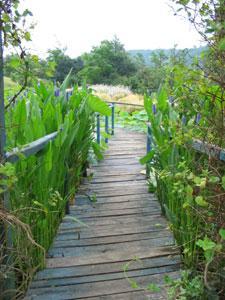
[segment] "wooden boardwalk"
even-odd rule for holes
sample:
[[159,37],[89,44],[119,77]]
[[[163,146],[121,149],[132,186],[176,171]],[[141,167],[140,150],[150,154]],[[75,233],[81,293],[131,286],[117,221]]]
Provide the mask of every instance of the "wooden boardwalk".
[[[146,148],[146,140],[143,134],[122,129],[116,129],[116,135],[109,141],[109,148],[105,153],[105,159],[93,168],[93,176],[91,181],[83,183],[75,200],[75,205],[71,207],[70,217],[75,217],[84,222],[86,226],[75,222],[71,218],[65,217],[59,229],[53,245],[48,254],[47,265],[45,270],[38,272],[32,283],[25,299],[49,300],[82,299],[115,299],[122,300],[167,299],[165,289],[164,276],[168,275],[173,278],[179,277],[179,255],[174,246],[174,241],[165,218],[161,216],[160,206],[154,195],[148,193],[148,185],[142,171],[144,167],[139,164],[139,158],[145,154]],[[162,287],[159,293],[146,291],[147,286],[153,283]],[[135,290],[131,285],[133,281],[137,282],[138,286]],[[127,271],[125,275],[124,269],[127,263]]]

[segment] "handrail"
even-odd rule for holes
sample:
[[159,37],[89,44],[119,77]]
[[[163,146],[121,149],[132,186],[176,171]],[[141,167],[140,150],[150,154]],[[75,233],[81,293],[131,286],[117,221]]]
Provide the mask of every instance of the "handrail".
[[219,160],[224,161],[225,161],[225,149],[222,149],[222,148],[215,145],[206,143],[200,140],[195,139],[192,144],[193,149],[197,151],[208,155]]
[[[111,128],[109,128],[109,117],[107,116],[105,116],[104,121],[105,124],[104,125],[106,135],[105,138],[105,142],[107,145],[108,141],[108,136],[109,134],[114,135],[114,131],[115,117],[115,104],[112,102],[106,102],[109,103],[109,107],[111,108]],[[101,141],[101,123],[100,114],[98,113],[96,113],[96,140],[99,145],[100,145]],[[108,130],[110,129],[111,131]]]
[[[21,147],[22,148],[15,147],[17,148],[12,149],[12,151],[8,152],[5,153],[5,157],[6,161],[13,163],[17,162],[19,160],[20,156],[21,155],[25,155],[23,156],[28,157],[35,154],[41,150],[51,141],[55,139],[58,134],[58,131],[52,133],[38,139],[28,144]],[[100,114],[97,114],[97,141],[100,145]],[[109,107],[110,105],[112,112],[112,126],[111,131],[112,129],[112,136],[114,132],[114,111],[115,113],[114,107],[114,103],[110,103]],[[105,120],[105,127],[106,133],[110,133],[108,131],[108,118],[106,115]],[[108,138],[106,137],[104,142],[108,143]]]
[[114,101],[110,101],[104,100],[107,102],[112,104],[116,104],[129,106],[142,107],[144,108],[144,105],[130,103],[118,102]]
[[17,147],[18,148],[14,148],[11,152],[6,152],[5,157],[8,162],[14,163],[18,161],[21,154],[25,156],[26,157],[28,157],[35,154],[44,148],[48,143],[56,138],[58,134],[58,131],[57,131],[43,137],[36,140],[32,142],[27,145],[23,146],[21,149]]

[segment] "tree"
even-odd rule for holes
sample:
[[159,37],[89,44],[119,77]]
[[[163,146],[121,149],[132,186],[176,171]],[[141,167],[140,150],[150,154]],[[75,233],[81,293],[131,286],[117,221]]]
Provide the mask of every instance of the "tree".
[[62,83],[65,78],[72,69],[71,78],[72,82],[74,83],[78,83],[78,79],[79,80],[77,75],[79,71],[83,68],[83,62],[81,58],[81,57],[74,59],[65,54],[66,49],[64,48],[65,49],[55,48],[57,49],[49,50],[48,52],[47,63],[52,65],[53,67],[54,65],[54,71],[52,75],[52,78],[56,81]]
[[[3,61],[3,47],[7,47],[11,46],[17,49],[18,53],[18,59],[17,61],[23,69],[23,81],[21,86],[18,92],[10,99],[8,105],[7,103],[5,107],[7,108],[16,101],[17,97],[24,91],[27,85],[30,72],[29,57],[27,61],[27,55],[25,47],[23,45],[23,41],[31,41],[31,36],[29,30],[33,28],[33,25],[29,26],[30,27],[25,26],[28,16],[32,16],[32,14],[27,8],[21,13],[18,8],[19,4],[19,0],[4,0],[0,2],[0,22],[1,40],[2,38],[0,50],[1,52],[0,58],[1,62],[1,70],[3,71],[4,66]],[[2,84],[1,91],[4,88]],[[23,27],[20,25],[23,24]]]
[[82,56],[84,63],[84,68],[79,73],[79,77],[85,80],[91,84],[103,83],[108,84],[120,84],[126,81],[127,77],[128,77],[135,73],[136,69],[135,65],[131,58],[125,50],[124,47],[116,37],[111,41],[106,40],[101,42],[100,46],[94,47],[88,55],[87,53]]

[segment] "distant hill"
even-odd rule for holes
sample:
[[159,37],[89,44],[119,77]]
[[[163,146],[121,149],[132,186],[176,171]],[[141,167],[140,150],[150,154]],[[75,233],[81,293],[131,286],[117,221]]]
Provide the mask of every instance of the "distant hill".
[[[151,57],[153,53],[159,51],[163,51],[169,57],[174,49],[163,49],[147,50],[143,50],[139,49],[141,50],[128,50],[128,53],[133,57],[137,55],[137,54],[141,54],[144,58],[145,62],[147,65],[151,65]],[[196,56],[200,56],[201,52],[202,52],[207,49],[205,48],[207,47],[197,47],[199,48],[182,49],[178,49],[174,50],[179,54],[179,52],[184,51],[185,51],[189,54],[187,54],[187,59],[190,60],[194,57]]]

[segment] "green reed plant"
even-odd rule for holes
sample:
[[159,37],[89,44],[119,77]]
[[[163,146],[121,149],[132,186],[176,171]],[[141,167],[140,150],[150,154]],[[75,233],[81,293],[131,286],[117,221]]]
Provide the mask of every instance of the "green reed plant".
[[204,114],[202,114],[201,124],[196,124],[194,112],[184,123],[183,113],[178,104],[170,103],[166,88],[161,88],[157,94],[154,94],[150,97],[145,97],[145,108],[147,112],[151,127],[152,145],[152,149],[140,162],[148,164],[150,172],[154,174],[157,182],[156,191],[163,211],[167,217],[179,247],[180,247],[185,267],[192,270],[190,274],[198,276],[204,282],[205,290],[204,295],[218,294],[223,290],[224,284],[223,269],[225,265],[225,246],[223,234],[224,232],[224,224],[222,221],[225,215],[224,198],[224,166],[222,162],[214,162],[205,155],[196,153],[191,147],[193,138],[203,138],[200,125],[204,128],[208,122],[204,120]]
[[[41,83],[27,93],[26,97],[19,99],[14,106],[7,110],[6,116],[7,130],[7,147],[9,151],[15,147],[19,148],[37,139],[53,132],[58,131],[56,139],[50,143],[40,152],[27,158],[20,156],[19,161],[14,165],[17,182],[10,191],[11,207],[12,212],[25,224],[29,225],[34,239],[41,247],[30,246],[24,248],[26,237],[23,233],[19,234],[14,230],[14,245],[24,253],[33,268],[43,266],[45,254],[43,248],[47,250],[51,244],[56,231],[65,211],[66,201],[72,200],[88,162],[90,152],[94,152],[100,158],[102,149],[96,144],[94,135],[95,125],[95,112],[109,116],[111,112],[107,104],[94,95],[86,88],[79,89],[75,87],[69,100],[66,94],[67,83],[69,79],[69,75],[60,88],[59,96],[56,97],[53,85],[46,86]],[[28,270],[27,265],[22,260],[18,262],[18,268]]]

